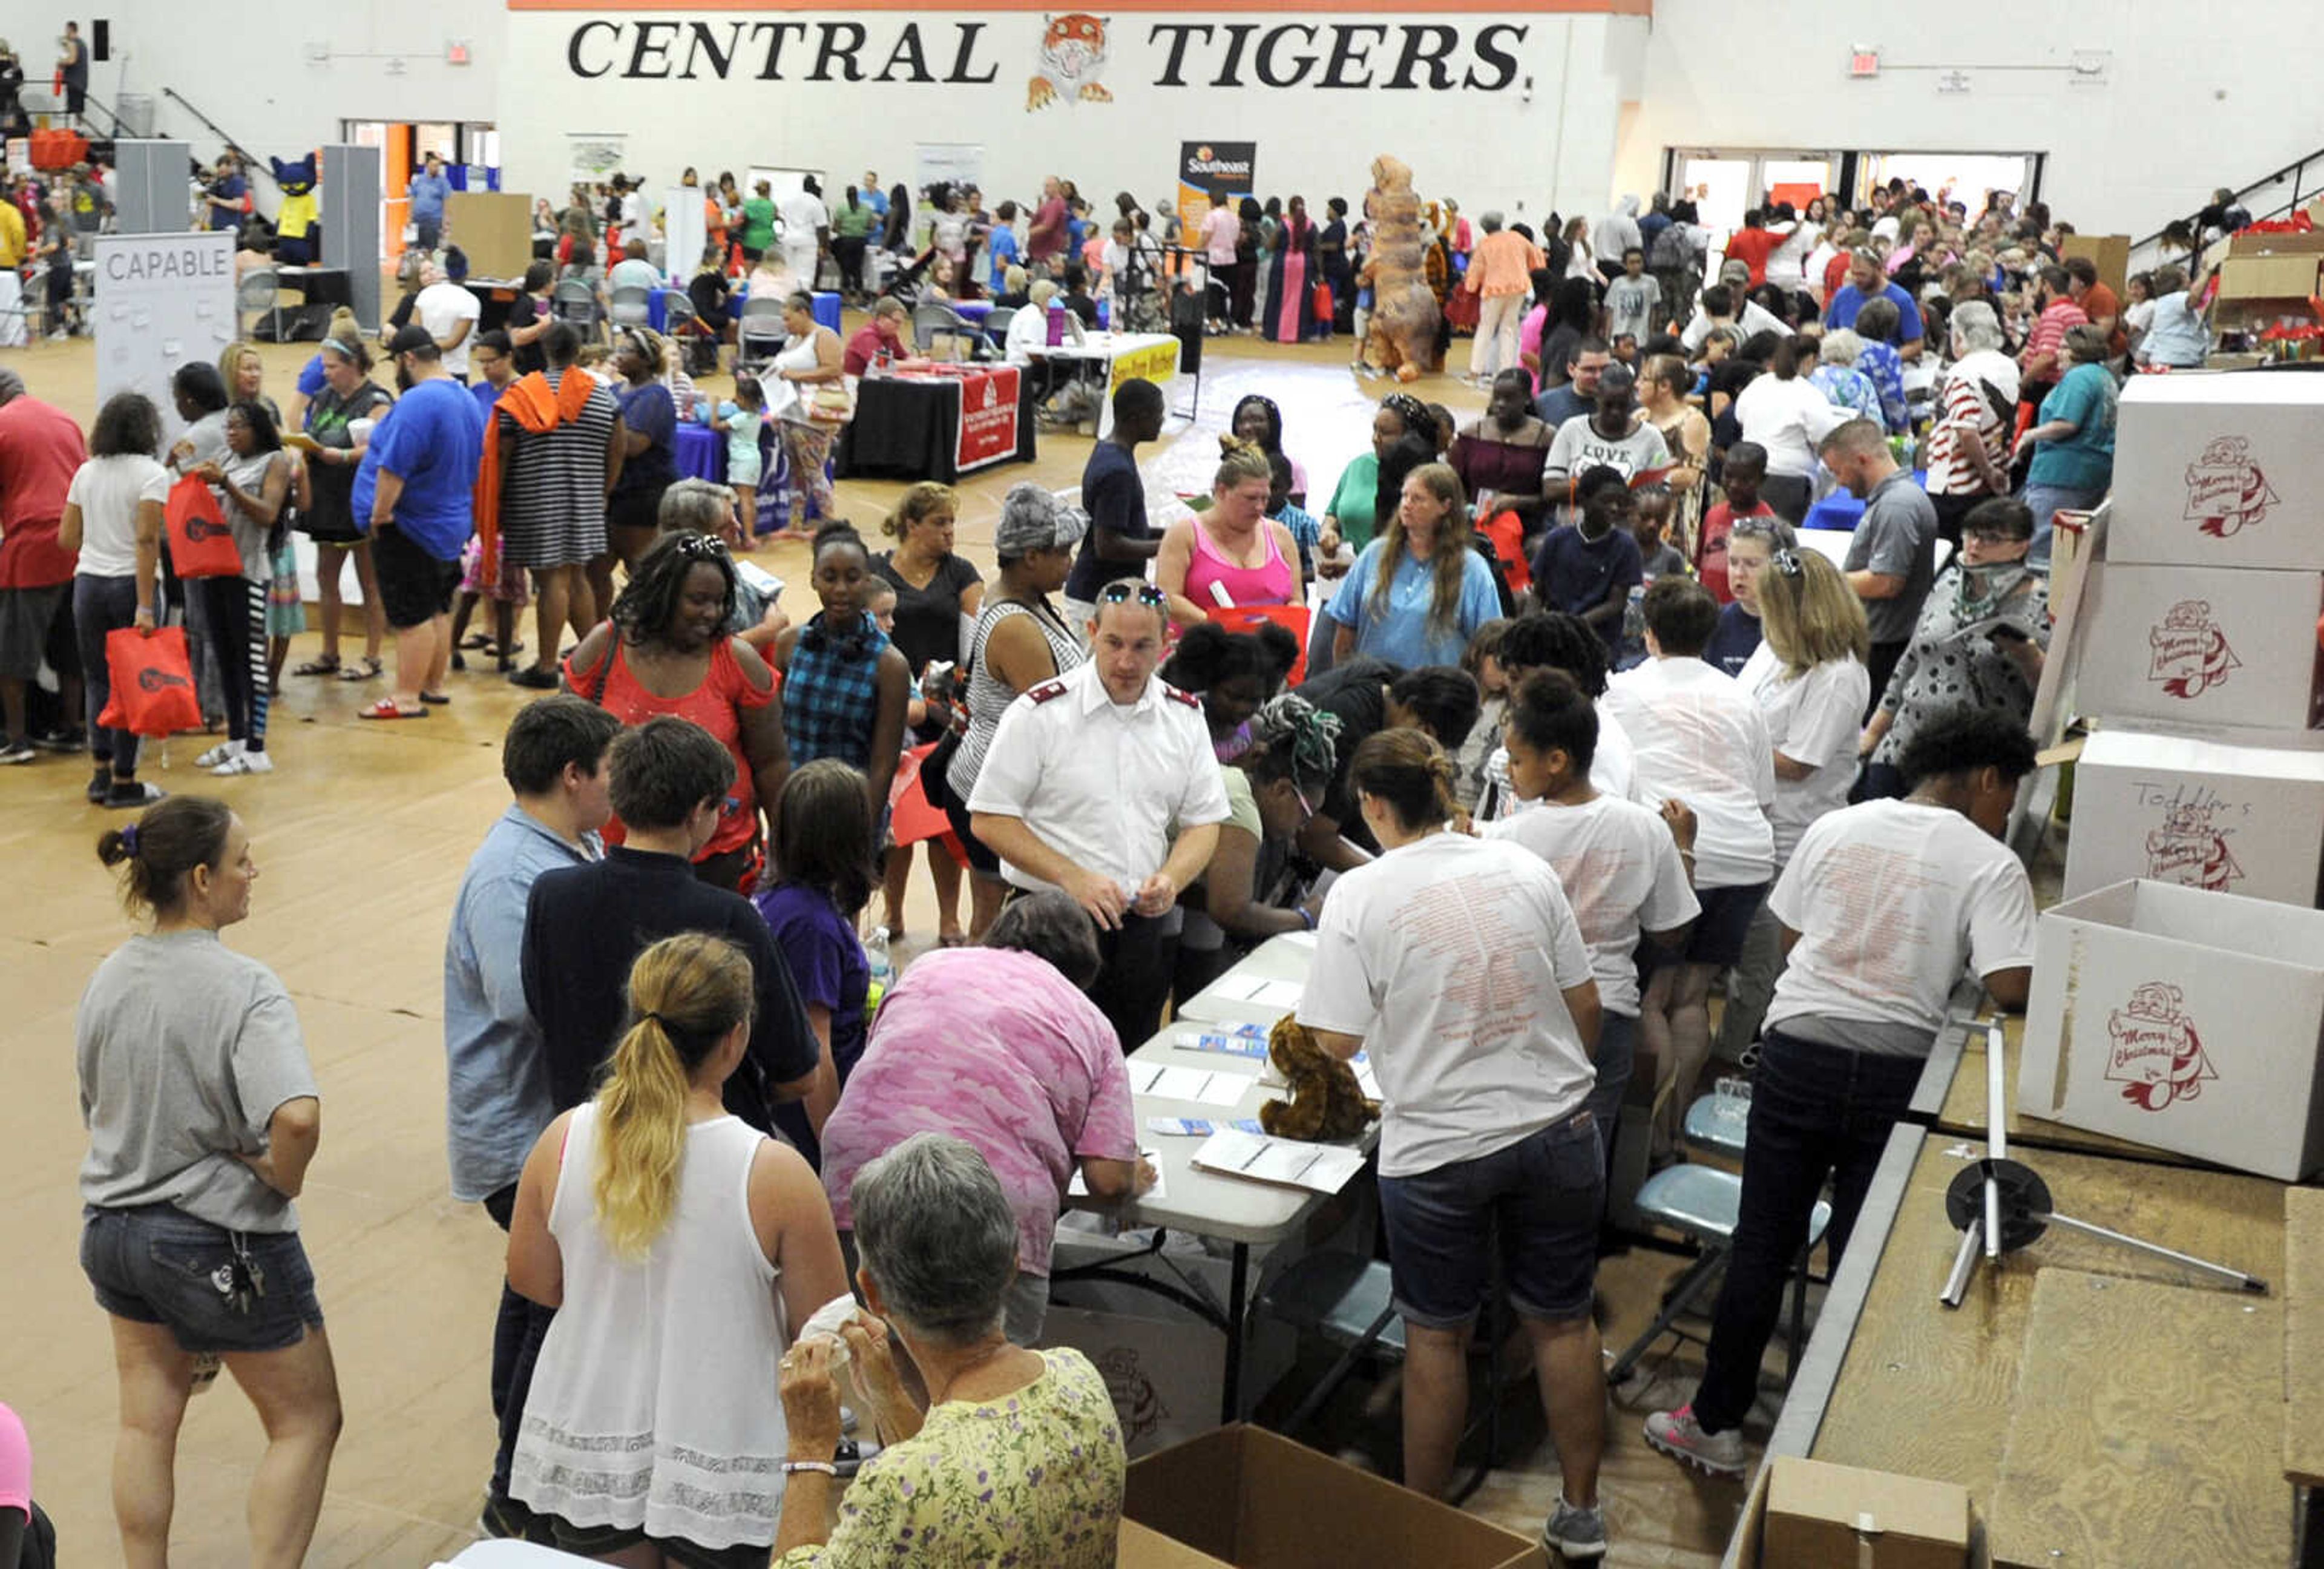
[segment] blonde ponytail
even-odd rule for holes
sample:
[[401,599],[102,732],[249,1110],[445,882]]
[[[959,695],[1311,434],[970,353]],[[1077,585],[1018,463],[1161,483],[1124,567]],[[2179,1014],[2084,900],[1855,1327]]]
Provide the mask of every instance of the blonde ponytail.
[[632,967],[629,989],[635,1021],[616,1046],[606,1079],[596,1096],[600,1143],[595,1179],[595,1219],[616,1255],[635,1259],[645,1255],[675,1213],[687,1138],[686,1103],[692,1075],[735,1028],[750,1020],[754,982],[749,961],[732,943],[695,932],[668,938],[643,950]]
[[1430,760],[1428,772],[1434,788],[1437,804],[1443,817],[1455,831],[1465,834],[1471,830],[1470,815],[1458,800],[1455,766],[1450,755],[1439,748]]

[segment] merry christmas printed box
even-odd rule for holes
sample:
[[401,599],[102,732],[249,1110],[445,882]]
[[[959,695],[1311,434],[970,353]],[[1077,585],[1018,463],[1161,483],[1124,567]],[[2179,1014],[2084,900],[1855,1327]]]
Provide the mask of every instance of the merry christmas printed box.
[[2324,375],[2282,370],[2133,376],[2122,392],[2118,407],[2107,557],[2111,563],[2324,570]]
[[2020,1112],[2288,1182],[2324,1167],[2324,1077],[2318,1062],[2324,1041],[2324,912],[2144,880],[2121,882],[2052,907],[2040,916],[2017,1092]]
[[2076,765],[2071,831],[2068,839],[2064,893],[2069,900],[2125,880],[2140,878],[2313,908],[2324,879],[2324,752],[2237,746],[2127,730],[2105,730],[2090,736]]
[[2082,612],[2089,627],[2078,678],[2076,707],[2087,717],[2108,720],[2155,719],[2172,725],[2224,726],[2286,732],[2307,730],[2314,722],[2319,684],[2319,616],[2324,606],[2324,575],[2317,571],[2271,571],[2126,565],[2115,558],[2112,534],[2108,535],[2108,559],[2092,575]]

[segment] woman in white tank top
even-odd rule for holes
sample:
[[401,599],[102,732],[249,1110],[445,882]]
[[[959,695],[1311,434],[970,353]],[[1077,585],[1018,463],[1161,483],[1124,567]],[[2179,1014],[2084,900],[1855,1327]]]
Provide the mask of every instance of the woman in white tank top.
[[819,1181],[799,1156],[724,1112],[720,1086],[740,1062],[749,1035],[753,983],[748,959],[723,939],[691,933],[657,942],[638,957],[629,984],[634,1023],[616,1048],[606,1083],[593,1101],[558,1117],[544,1132],[524,1167],[511,1226],[509,1278],[515,1290],[557,1311],[535,1370],[512,1466],[510,1493],[548,1521],[560,1547],[585,1556],[691,1566],[765,1562],[781,1502],[788,1435],[776,1390],[779,1360],[798,1324],[848,1289],[836,1234]]

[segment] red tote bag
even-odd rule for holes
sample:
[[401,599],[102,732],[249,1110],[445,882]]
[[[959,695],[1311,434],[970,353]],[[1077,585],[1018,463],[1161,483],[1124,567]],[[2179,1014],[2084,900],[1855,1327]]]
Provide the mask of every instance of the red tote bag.
[[1304,678],[1306,662],[1305,653],[1311,627],[1311,611],[1304,605],[1259,605],[1208,607],[1206,613],[1210,619],[1231,632],[1248,633],[1263,623],[1274,623],[1290,631],[1298,641],[1301,652],[1286,679],[1286,685],[1297,685]]
[[230,525],[226,522],[208,484],[191,475],[179,478],[171,488],[165,505],[165,531],[171,560],[177,576],[182,578],[239,576],[243,563]]
[[171,625],[145,634],[134,628],[119,628],[106,633],[106,654],[111,687],[110,698],[97,722],[103,728],[124,729],[143,736],[163,737],[202,725],[202,716],[193,680],[184,629]]

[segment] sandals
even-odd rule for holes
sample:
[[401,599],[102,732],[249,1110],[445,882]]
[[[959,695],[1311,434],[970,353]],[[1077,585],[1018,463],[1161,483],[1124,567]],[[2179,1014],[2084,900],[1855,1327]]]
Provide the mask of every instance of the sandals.
[[342,673],[340,660],[335,655],[324,655],[305,661],[295,667],[291,673],[297,677],[318,677]]
[[423,704],[434,706],[447,706],[453,701],[449,694],[433,693],[423,690],[419,694],[420,700]]
[[338,669],[338,678],[344,681],[357,683],[378,678],[383,672],[382,661],[376,657],[366,655],[355,663]]
[[408,712],[400,708],[392,697],[383,698],[360,711],[359,717],[364,720],[390,720],[423,719],[429,716],[430,711],[425,706]]

